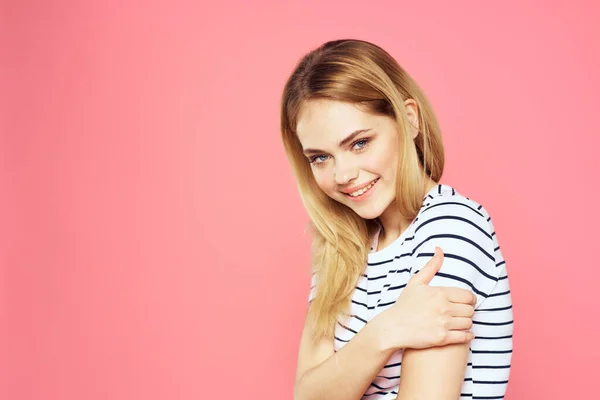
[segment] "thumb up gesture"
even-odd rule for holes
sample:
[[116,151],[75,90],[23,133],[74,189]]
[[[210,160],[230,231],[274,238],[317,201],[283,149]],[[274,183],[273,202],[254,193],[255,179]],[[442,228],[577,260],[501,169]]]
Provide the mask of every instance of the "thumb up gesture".
[[389,308],[377,315],[371,322],[378,324],[380,339],[386,349],[395,350],[406,348],[420,349],[451,344],[464,343],[471,341],[474,336],[469,330],[472,326],[472,319],[476,302],[476,296],[471,292],[465,289],[449,287],[430,287],[429,283],[441,267],[444,259],[442,250],[437,246],[433,258],[415,275],[410,280],[394,304]]

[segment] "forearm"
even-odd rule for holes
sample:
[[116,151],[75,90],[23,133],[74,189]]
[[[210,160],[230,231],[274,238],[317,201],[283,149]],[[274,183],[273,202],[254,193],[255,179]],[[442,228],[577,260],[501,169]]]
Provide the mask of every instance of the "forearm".
[[308,370],[296,383],[294,390],[295,400],[357,400],[361,398],[374,378],[381,370],[392,355],[394,350],[384,348],[378,339],[377,331],[378,327],[370,321],[350,342],[322,363]]

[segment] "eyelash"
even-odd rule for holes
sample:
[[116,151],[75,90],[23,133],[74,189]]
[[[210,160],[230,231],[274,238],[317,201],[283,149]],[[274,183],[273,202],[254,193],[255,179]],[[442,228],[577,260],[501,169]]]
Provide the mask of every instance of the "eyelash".
[[[359,143],[364,142],[364,145],[356,150],[356,152],[361,152],[365,150],[368,146],[370,139],[368,138],[362,138],[364,139],[359,139],[354,142],[353,143],[351,147],[352,148],[353,148]],[[321,164],[324,164],[326,160],[317,163],[317,159],[326,155],[322,154],[319,154],[321,155],[316,155],[310,158],[309,160],[310,164],[312,164],[316,166],[321,166]]]

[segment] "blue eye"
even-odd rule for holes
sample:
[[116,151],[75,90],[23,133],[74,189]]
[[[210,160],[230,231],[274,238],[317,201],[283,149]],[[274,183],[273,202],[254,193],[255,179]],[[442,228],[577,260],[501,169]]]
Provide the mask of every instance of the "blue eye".
[[311,157],[309,161],[310,161],[311,164],[319,164],[324,162],[327,161],[327,155],[316,155],[318,156]]
[[353,144],[353,149],[358,150],[362,150],[366,148],[369,141],[368,139],[360,139]]

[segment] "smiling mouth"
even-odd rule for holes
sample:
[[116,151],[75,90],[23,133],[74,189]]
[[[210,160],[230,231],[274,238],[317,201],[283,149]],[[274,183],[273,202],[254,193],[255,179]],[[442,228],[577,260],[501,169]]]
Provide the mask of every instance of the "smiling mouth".
[[353,198],[358,197],[364,194],[370,189],[372,188],[375,183],[380,179],[378,178],[377,178],[368,185],[365,187],[359,190],[355,191],[351,193],[347,193],[348,196]]

